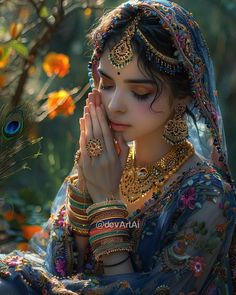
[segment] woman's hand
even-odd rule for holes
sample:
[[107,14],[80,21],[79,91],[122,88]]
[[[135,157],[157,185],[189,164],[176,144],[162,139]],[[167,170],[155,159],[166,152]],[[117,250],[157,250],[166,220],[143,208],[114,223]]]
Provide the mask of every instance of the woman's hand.
[[[101,95],[98,89],[89,94],[89,101],[88,106],[85,106],[84,117],[80,119],[80,127],[81,131],[80,140],[81,160],[83,173],[85,178],[88,191],[94,202],[98,202],[103,201],[112,196],[117,197],[119,192],[119,184],[129,151],[128,145],[120,135],[117,139],[120,150],[119,156],[114,141],[114,137],[107,121],[104,105],[100,104],[101,100]],[[98,157],[89,157],[86,147],[86,145],[90,139],[99,139],[101,142],[103,151]]]

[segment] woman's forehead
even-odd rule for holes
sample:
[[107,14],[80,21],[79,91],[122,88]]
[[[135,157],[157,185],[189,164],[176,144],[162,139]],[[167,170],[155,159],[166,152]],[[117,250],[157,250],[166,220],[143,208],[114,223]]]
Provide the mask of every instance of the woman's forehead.
[[112,77],[121,76],[124,78],[126,77],[128,79],[132,78],[132,76],[135,76],[137,78],[147,78],[143,72],[141,72],[138,66],[138,59],[136,53],[133,57],[129,64],[120,69],[116,69],[111,63],[108,57],[108,56],[110,52],[109,50],[106,50],[102,55],[99,62],[99,66],[98,69]]

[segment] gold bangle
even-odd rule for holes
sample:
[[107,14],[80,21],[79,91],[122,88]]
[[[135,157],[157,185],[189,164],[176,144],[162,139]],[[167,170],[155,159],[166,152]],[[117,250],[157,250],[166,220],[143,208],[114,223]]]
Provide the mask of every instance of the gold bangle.
[[67,205],[67,208],[68,212],[69,212],[74,216],[82,220],[84,220],[88,221],[88,217],[86,215],[82,215],[75,213],[72,209],[71,211],[70,205]]
[[95,256],[95,260],[98,262],[102,262],[102,256],[107,255],[118,252],[131,252],[134,250],[131,248],[119,248],[115,249],[112,249],[104,251],[96,255]]
[[92,225],[98,223],[96,222],[100,222],[108,220],[112,218],[123,218],[127,219],[125,215],[105,215],[103,216],[99,216],[99,218],[95,219],[91,222],[89,223]]
[[123,205],[127,210],[127,206],[122,200],[118,199],[115,199],[117,200],[107,200],[92,204],[92,205],[87,208],[87,213],[89,216],[89,212],[92,210],[96,209],[96,208],[105,205],[103,206],[110,205]]
[[[122,209],[121,207],[121,209],[116,207],[117,208],[106,208],[96,209],[98,210],[92,213],[93,214],[88,215],[89,220],[91,220],[96,217],[96,219],[98,214],[98,216],[103,212],[111,212],[111,210],[114,210],[112,209],[122,212],[126,213],[126,218],[128,215],[128,211],[126,209]],[[86,211],[87,213],[87,210]]]
[[[92,250],[97,252],[98,251],[97,249],[101,247],[105,249],[106,249],[107,246],[109,248],[111,243],[108,244],[107,242],[101,245],[100,244],[102,241],[106,241],[106,239],[113,238],[117,238],[117,237],[122,239],[122,241],[120,243],[124,244],[123,243],[129,244],[130,242],[130,235],[118,234],[120,235],[118,235],[103,237],[100,238],[91,243],[90,241],[90,243]],[[117,246],[117,241],[116,243],[116,248]],[[89,234],[90,236],[90,233]],[[99,244],[99,247],[98,245]]]
[[83,191],[80,191],[75,184],[75,183],[78,179],[78,175],[72,175],[74,176],[70,176],[69,179],[69,184],[72,185],[73,189],[79,193],[77,194],[81,194],[85,196],[86,197],[90,197],[90,195],[89,195],[87,190]]
[[70,224],[69,225],[70,227],[72,231],[73,231],[78,234],[81,234],[85,236],[89,237],[88,231],[84,230],[83,232],[83,230],[79,230],[79,229]]
[[109,239],[109,237],[98,240],[100,241],[95,241],[91,247],[93,248],[93,250],[108,243],[114,242],[119,243],[125,242],[129,242],[129,237],[120,236],[116,236],[114,237],[110,237]]

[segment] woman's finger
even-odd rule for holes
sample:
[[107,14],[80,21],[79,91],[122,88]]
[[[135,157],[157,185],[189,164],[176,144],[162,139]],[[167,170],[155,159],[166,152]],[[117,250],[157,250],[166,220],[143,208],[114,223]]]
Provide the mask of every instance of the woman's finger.
[[90,114],[88,114],[90,113],[86,111],[84,118],[85,120],[85,129],[86,143],[91,139],[93,139],[94,138],[93,133],[91,118]]
[[95,108],[94,104],[92,103],[90,103],[89,106],[89,108],[91,116],[92,126],[94,138],[96,138],[103,139],[102,132],[100,125]]
[[102,102],[101,97],[101,96],[100,92],[96,89],[94,89],[94,94],[95,102],[95,106],[100,106]]
[[95,103],[94,94],[94,92],[90,92],[88,95],[88,104],[89,106],[89,103],[92,103],[90,102]]
[[99,122],[102,130],[104,142],[107,150],[111,157],[115,152],[114,139],[112,135],[111,131],[108,125],[105,115],[100,106],[99,106],[95,108],[97,109],[96,110],[98,117]]
[[80,120],[80,126],[81,130],[80,137],[80,147],[81,155],[82,165],[85,169],[87,166],[87,165],[89,157],[87,153],[86,146],[87,140],[86,142],[85,125],[85,120],[86,119],[82,118]]

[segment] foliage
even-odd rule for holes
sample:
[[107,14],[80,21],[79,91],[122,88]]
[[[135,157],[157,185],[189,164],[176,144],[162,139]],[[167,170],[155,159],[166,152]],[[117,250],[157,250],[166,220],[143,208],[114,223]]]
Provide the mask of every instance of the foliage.
[[[4,205],[0,208],[1,220],[0,230],[4,233],[1,237],[17,241],[26,250],[26,243],[35,231],[40,230],[40,224],[49,217],[51,201],[65,176],[71,169],[72,159],[76,146],[76,138],[79,132],[75,128],[75,117],[67,118],[73,115],[77,105],[81,109],[80,100],[89,88],[85,71],[83,76],[78,74],[78,68],[86,68],[87,58],[83,61],[82,53],[87,50],[86,45],[82,46],[80,39],[84,38],[86,31],[91,24],[89,19],[103,8],[103,1],[63,1],[37,1],[32,0],[20,1],[1,1],[2,21],[0,31],[0,84],[1,90],[0,105],[8,105],[13,114],[16,108],[21,108],[21,103],[30,104],[34,123],[27,133],[28,138],[23,142],[19,140],[10,143],[14,146],[21,146],[23,150],[26,143],[33,138],[44,137],[41,143],[42,153],[41,158],[39,151],[36,155],[38,159],[30,162],[30,171],[25,170],[9,178],[1,188],[4,193],[1,199]],[[75,39],[76,43],[72,49],[70,40],[63,40],[62,36],[74,36],[64,30],[72,27],[82,21]],[[1,163],[6,162],[11,164],[7,166],[15,167],[17,161],[12,161],[9,152],[5,150],[1,155]],[[10,132],[19,125],[19,121],[15,117],[10,121],[2,120],[4,128],[10,126]],[[70,58],[74,58],[74,68],[71,64]],[[20,168],[29,168],[25,162]],[[29,154],[24,159],[31,158],[35,155]],[[0,147],[6,147],[5,142]],[[24,115],[25,120],[29,113]],[[5,158],[9,153],[9,158]]]

